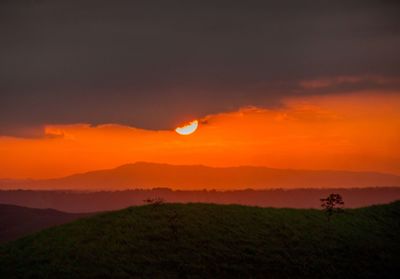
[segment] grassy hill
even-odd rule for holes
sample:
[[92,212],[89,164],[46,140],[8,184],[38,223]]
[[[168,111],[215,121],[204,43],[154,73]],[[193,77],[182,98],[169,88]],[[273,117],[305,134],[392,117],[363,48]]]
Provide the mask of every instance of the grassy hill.
[[0,273],[3,278],[204,278],[396,278],[400,271],[400,201],[391,204],[350,210],[336,216],[329,222],[323,212],[316,210],[280,209],[251,207],[231,205],[193,204],[167,204],[156,206],[131,207],[120,211],[102,214],[49,229],[10,243],[0,246]]

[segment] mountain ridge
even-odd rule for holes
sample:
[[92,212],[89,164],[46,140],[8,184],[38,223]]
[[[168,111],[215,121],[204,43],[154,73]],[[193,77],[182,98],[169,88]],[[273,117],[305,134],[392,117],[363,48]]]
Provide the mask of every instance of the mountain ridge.
[[115,168],[98,170],[74,174],[59,178],[36,180],[26,180],[20,181],[0,180],[0,188],[5,189],[58,189],[91,190],[117,189],[119,190],[137,188],[149,189],[155,187],[170,187],[176,189],[219,189],[217,190],[250,188],[257,189],[280,188],[315,188],[338,187],[342,188],[359,187],[392,186],[400,186],[400,176],[377,172],[344,171],[338,170],[317,170],[281,169],[258,166],[212,167],[201,165],[177,165],[142,162],[120,165]]

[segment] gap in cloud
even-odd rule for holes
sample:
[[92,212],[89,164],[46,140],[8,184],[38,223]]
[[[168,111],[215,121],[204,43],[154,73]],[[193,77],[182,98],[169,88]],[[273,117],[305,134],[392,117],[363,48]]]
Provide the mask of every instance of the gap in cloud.
[[45,125],[45,137],[28,139],[5,137],[0,138],[0,150],[2,157],[0,164],[0,177],[24,178],[28,177],[37,178],[56,177],[84,171],[109,168],[132,162],[141,161],[177,164],[201,164],[215,166],[257,165],[279,168],[316,169],[368,170],[400,174],[400,153],[398,149],[400,142],[400,111],[400,96],[396,94],[382,94],[378,92],[364,92],[351,94],[290,98],[283,101],[283,107],[270,109],[256,107],[245,107],[236,111],[208,115],[199,120],[198,130],[194,134],[187,136],[180,136],[172,130],[147,130],[116,124],[91,125],[87,124]]

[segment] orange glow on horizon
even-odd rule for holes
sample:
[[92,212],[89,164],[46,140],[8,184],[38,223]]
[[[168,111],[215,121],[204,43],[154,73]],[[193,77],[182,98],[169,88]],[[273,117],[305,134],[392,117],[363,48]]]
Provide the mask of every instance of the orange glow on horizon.
[[250,165],[298,169],[321,169],[386,172],[400,174],[400,106],[400,96],[396,94],[360,93],[351,95],[329,95],[321,97],[293,98],[285,101],[285,106],[273,109],[265,109],[253,107],[243,108],[238,111],[209,115],[195,122],[203,122],[201,129],[194,129],[195,135],[191,137],[182,137],[174,131],[153,131],[112,124],[93,126],[86,124],[56,125],[47,125],[45,131],[46,137],[30,139],[23,138],[0,137],[0,178],[45,178],[58,177],[80,172],[109,168],[138,161],[177,164],[200,164],[212,166],[227,166]]

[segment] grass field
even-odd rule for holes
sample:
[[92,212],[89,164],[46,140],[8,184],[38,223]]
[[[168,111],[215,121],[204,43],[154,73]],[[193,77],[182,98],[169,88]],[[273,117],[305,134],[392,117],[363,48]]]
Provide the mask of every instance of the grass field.
[[312,210],[263,208],[232,205],[193,204],[169,204],[132,207],[119,211],[102,214],[45,230],[19,240],[0,246],[0,278],[212,278],[396,278],[400,272],[400,201],[392,204],[349,210],[335,216],[329,221],[322,211]]

